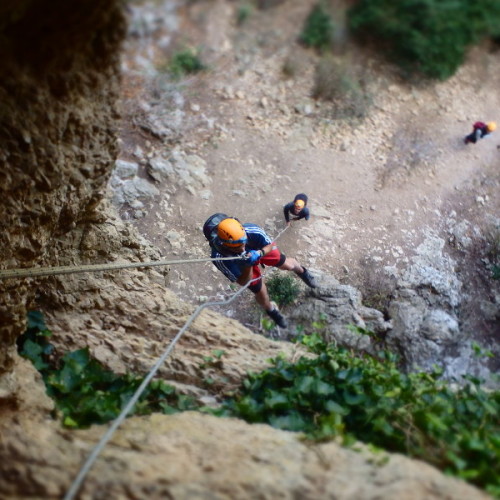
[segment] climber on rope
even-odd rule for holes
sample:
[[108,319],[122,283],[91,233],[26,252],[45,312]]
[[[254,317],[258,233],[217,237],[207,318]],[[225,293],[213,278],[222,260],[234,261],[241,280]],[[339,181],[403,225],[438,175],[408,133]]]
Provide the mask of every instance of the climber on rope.
[[310,214],[309,210],[307,207],[308,198],[306,194],[302,193],[296,195],[293,201],[286,204],[283,208],[284,215],[287,226],[291,225],[291,221],[296,221],[302,219],[309,220]]
[[[286,257],[261,227],[252,223],[241,224],[237,219],[219,213],[213,215],[206,221],[203,229],[212,249],[211,258],[216,259],[212,262],[229,280],[243,286],[251,280],[249,288],[254,294],[257,302],[280,328],[286,328],[287,324],[285,319],[277,308],[276,304],[270,301],[269,295],[258,264],[262,264],[283,270],[292,271],[308,286],[312,288],[316,287],[314,279],[310,272],[302,266],[293,258]],[[221,258],[238,255],[242,259],[230,260],[216,260]]]

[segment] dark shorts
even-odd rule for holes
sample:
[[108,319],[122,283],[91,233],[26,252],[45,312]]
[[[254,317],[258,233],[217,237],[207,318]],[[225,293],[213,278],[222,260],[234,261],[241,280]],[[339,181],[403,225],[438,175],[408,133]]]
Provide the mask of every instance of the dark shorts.
[[[277,249],[279,248],[275,248],[265,256],[259,260],[259,264],[272,267],[279,267],[283,265],[287,257]],[[253,266],[252,283],[249,288],[253,293],[257,293],[261,290],[262,286],[262,274],[258,264]]]

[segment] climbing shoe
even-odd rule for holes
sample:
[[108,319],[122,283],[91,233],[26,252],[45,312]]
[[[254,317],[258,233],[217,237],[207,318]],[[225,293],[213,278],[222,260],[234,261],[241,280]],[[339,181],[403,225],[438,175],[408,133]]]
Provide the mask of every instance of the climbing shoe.
[[296,275],[308,286],[312,288],[316,288],[317,286],[314,278],[309,271],[305,268],[304,267],[304,272],[301,274]]
[[285,319],[281,314],[277,308],[276,306],[271,310],[266,312],[278,326],[282,328],[286,328],[287,327],[287,323]]

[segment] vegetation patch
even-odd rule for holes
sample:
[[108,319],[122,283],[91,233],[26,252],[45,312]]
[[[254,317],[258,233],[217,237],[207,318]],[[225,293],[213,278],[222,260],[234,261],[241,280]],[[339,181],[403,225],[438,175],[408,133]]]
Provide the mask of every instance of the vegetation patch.
[[471,45],[489,37],[500,37],[500,3],[496,0],[455,0],[451,1],[441,0],[359,0],[348,12],[350,28],[359,39],[369,40],[401,66],[407,74],[420,73],[428,77],[443,80],[452,76],[464,60],[466,51]]
[[334,23],[323,2],[320,2],[314,6],[306,19],[301,33],[299,39],[305,46],[321,50],[328,49],[332,43],[334,31]]
[[174,54],[168,66],[168,70],[174,78],[181,78],[187,74],[197,73],[206,69],[206,66],[202,62],[197,52],[192,49],[186,49]]
[[372,100],[370,95],[364,88],[361,78],[357,74],[356,66],[349,63],[348,59],[342,59],[336,58],[331,55],[325,55],[320,60],[316,68],[313,92],[313,97],[319,99],[330,101],[334,104],[334,110],[335,118],[361,118],[365,117],[371,104]]
[[278,357],[272,361],[272,367],[258,374],[250,374],[244,382],[239,394],[225,402],[218,415],[241,417],[250,423],[267,423],[279,429],[304,432],[311,439],[319,440],[341,437],[346,445],[358,440],[394,452],[398,452],[427,461],[444,471],[469,481],[495,495],[500,496],[500,428],[498,417],[500,410],[500,392],[483,390],[480,380],[466,376],[461,387],[456,388],[439,379],[441,372],[403,374],[397,368],[395,356],[381,352],[379,359],[367,356],[359,358],[351,351],[331,345],[326,345],[317,333],[301,339],[318,356],[313,359],[304,357],[294,364]]
[[243,3],[239,5],[239,6],[236,13],[236,21],[238,26],[242,26],[251,16],[253,12],[253,6],[249,3]]
[[[143,381],[143,377],[132,374],[118,375],[106,369],[96,360],[91,358],[88,349],[82,349],[70,352],[57,359],[53,345],[49,341],[51,333],[46,327],[42,314],[36,310],[28,313],[28,329],[18,340],[18,348],[20,355],[30,360],[41,374],[45,383],[47,394],[54,399],[57,409],[62,416],[63,425],[69,427],[84,428],[96,423],[101,424],[116,419]],[[154,412],[169,414],[198,408],[194,399],[188,396],[177,394],[175,388],[160,380],[152,380],[129,415],[145,415]]]
[[270,297],[274,301],[281,307],[283,307],[292,304],[296,299],[300,293],[300,289],[295,279],[289,274],[280,273],[276,273],[268,279],[266,283]]

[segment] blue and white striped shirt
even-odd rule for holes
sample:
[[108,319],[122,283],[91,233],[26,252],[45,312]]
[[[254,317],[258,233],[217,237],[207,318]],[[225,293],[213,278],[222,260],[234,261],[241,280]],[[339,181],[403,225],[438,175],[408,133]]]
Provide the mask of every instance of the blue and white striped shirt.
[[[248,239],[245,245],[245,251],[254,250],[260,250],[265,246],[273,242],[270,238],[260,226],[252,223],[245,223],[243,225]],[[245,267],[249,267],[249,264],[241,260],[214,260],[213,263],[231,282],[235,282],[242,274]],[[212,252],[211,257],[214,259],[235,255],[229,252],[222,252],[212,247]]]

